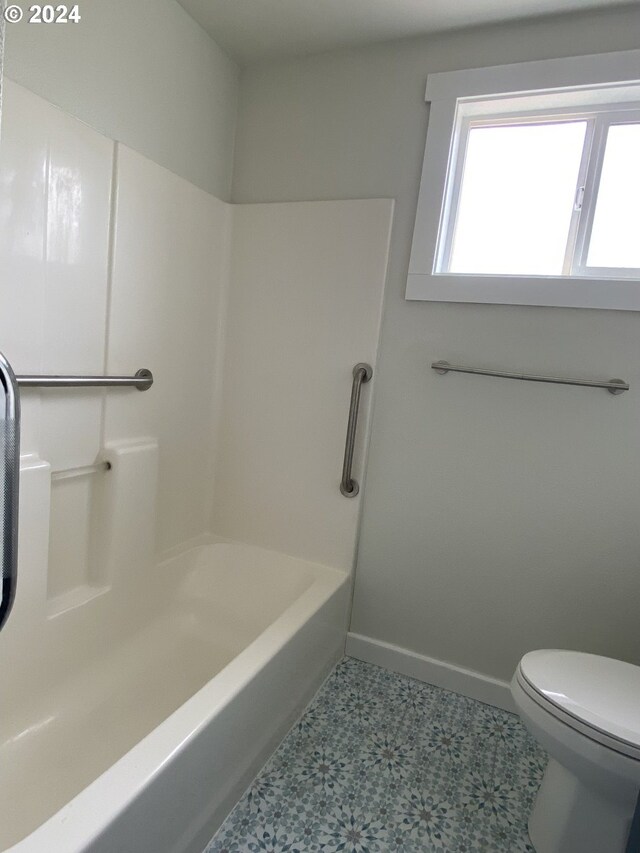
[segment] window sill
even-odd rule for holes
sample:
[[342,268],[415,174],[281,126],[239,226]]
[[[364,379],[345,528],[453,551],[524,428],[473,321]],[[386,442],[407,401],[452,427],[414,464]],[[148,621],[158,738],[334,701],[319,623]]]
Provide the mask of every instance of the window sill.
[[406,299],[459,303],[502,304],[640,311],[640,281],[635,279],[620,279],[585,277],[536,277],[432,274],[409,273],[407,281]]

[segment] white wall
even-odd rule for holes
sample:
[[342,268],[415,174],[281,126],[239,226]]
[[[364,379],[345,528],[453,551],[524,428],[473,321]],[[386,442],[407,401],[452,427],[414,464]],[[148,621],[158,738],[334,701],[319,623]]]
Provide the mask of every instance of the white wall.
[[[633,48],[640,46],[640,10],[629,9],[610,13],[574,15],[533,23],[489,28],[258,66],[245,71],[241,94],[233,198],[237,202],[380,197],[396,198],[396,205],[352,627],[357,632],[506,679],[524,650],[543,646],[574,647],[640,661],[637,603],[640,589],[640,315],[586,310],[414,303],[403,300],[427,120],[423,89],[428,72],[574,54]],[[495,379],[433,374],[428,363],[439,358],[482,365],[581,376],[621,377],[631,382],[632,392],[615,399],[603,391],[508,382]]]
[[228,199],[231,181],[239,69],[174,0],[88,0],[79,4],[82,17],[80,24],[52,25],[29,25],[26,18],[6,28],[5,75],[50,101],[112,139],[116,139],[222,199]]

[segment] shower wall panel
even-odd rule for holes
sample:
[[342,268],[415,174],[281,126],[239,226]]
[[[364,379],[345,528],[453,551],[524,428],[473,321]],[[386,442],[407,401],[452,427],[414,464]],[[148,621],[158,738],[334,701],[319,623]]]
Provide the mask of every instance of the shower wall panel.
[[[25,488],[20,521],[23,542],[42,541],[37,566],[24,564],[33,549],[23,547],[14,623],[34,626],[86,604],[89,611],[117,606],[96,599],[111,599],[118,566],[113,556],[117,550],[123,562],[123,542],[131,545],[127,571],[209,534],[213,491],[214,407],[221,357],[222,310],[228,273],[230,210],[226,204],[95,131],[7,79],[0,150],[0,347],[18,373],[131,374],[144,365],[153,370],[156,382],[144,395],[133,389],[23,389],[21,443]],[[74,470],[110,458],[112,470],[75,476]],[[138,466],[144,471],[145,485],[133,498],[130,474]],[[57,473],[74,476],[58,480]],[[47,519],[46,529],[35,528]]]
[[[19,86],[5,80],[0,167],[0,347],[18,373],[103,373],[105,342],[105,324],[108,289],[108,256],[114,143]],[[23,420],[21,451],[47,461],[53,471],[93,464],[101,450],[102,394],[99,389],[44,391],[26,389],[21,393]],[[87,479],[53,490],[50,507],[59,534],[51,549],[47,586],[53,609],[58,610],[75,587],[90,587],[95,573],[86,547],[94,521],[90,497],[92,485]]]
[[[18,373],[100,373],[103,368],[105,344],[105,321],[108,285],[108,240],[114,143],[19,86],[5,80],[0,159],[0,346]],[[92,462],[100,443],[101,399],[100,391],[73,392],[65,388],[52,394],[28,389],[22,393],[24,415],[22,452],[39,452],[56,467],[69,467]]]
[[362,491],[357,498],[344,498],[339,489],[353,366],[360,361],[374,365],[374,381],[363,387],[359,436],[354,475],[360,481],[364,474],[370,404],[376,381],[376,360],[393,206],[391,199],[365,200],[246,205],[234,207],[233,237],[221,430],[219,439],[213,528],[218,534],[347,570],[353,566]]
[[124,146],[119,146],[117,161],[117,191],[107,373],[127,372],[145,366],[154,372],[154,387],[146,394],[109,391],[106,403],[105,440],[119,440],[132,436],[157,436],[159,444],[159,467],[157,557],[209,531],[215,476],[213,461],[214,432],[222,342],[224,302],[228,269],[230,206]]

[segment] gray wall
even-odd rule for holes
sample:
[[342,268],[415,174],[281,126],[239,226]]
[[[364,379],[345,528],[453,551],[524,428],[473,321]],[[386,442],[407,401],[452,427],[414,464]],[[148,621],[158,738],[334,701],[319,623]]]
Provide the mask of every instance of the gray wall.
[[[640,314],[599,311],[405,302],[404,292],[427,120],[423,89],[428,72],[640,47],[640,9],[560,17],[523,25],[507,25],[257,66],[243,72],[232,199],[237,202],[382,197],[397,199],[386,305],[376,383],[376,397],[352,627],[357,632],[503,678],[509,677],[520,655],[527,649],[548,646],[573,647],[640,661],[638,618],[640,579]],[[616,398],[598,390],[537,385],[470,376],[437,377],[427,366],[436,358],[535,372],[604,377],[620,376],[632,383],[632,392]]]
[[223,199],[228,200],[231,181],[239,69],[174,0],[87,0],[79,5],[83,20],[77,25],[29,25],[26,21],[6,26],[5,75],[76,116],[109,137],[123,142],[151,159]]

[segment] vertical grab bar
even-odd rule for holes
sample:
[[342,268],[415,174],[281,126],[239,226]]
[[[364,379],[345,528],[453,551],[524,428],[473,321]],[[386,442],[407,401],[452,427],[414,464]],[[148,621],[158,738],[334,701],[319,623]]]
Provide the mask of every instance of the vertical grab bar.
[[353,379],[346,438],[344,458],[340,491],[343,496],[353,499],[359,492],[359,484],[352,477],[352,467],[359,408],[361,386],[370,380],[373,374],[371,366],[365,363],[357,363],[353,370]]
[[0,459],[2,482],[1,508],[2,512],[2,552],[1,559],[2,581],[2,597],[0,601],[0,630],[8,618],[15,597],[17,569],[18,531],[18,506],[20,459],[19,441],[20,435],[20,400],[17,382],[11,366],[4,356],[0,353],[0,393],[4,392],[4,400],[0,405]]

